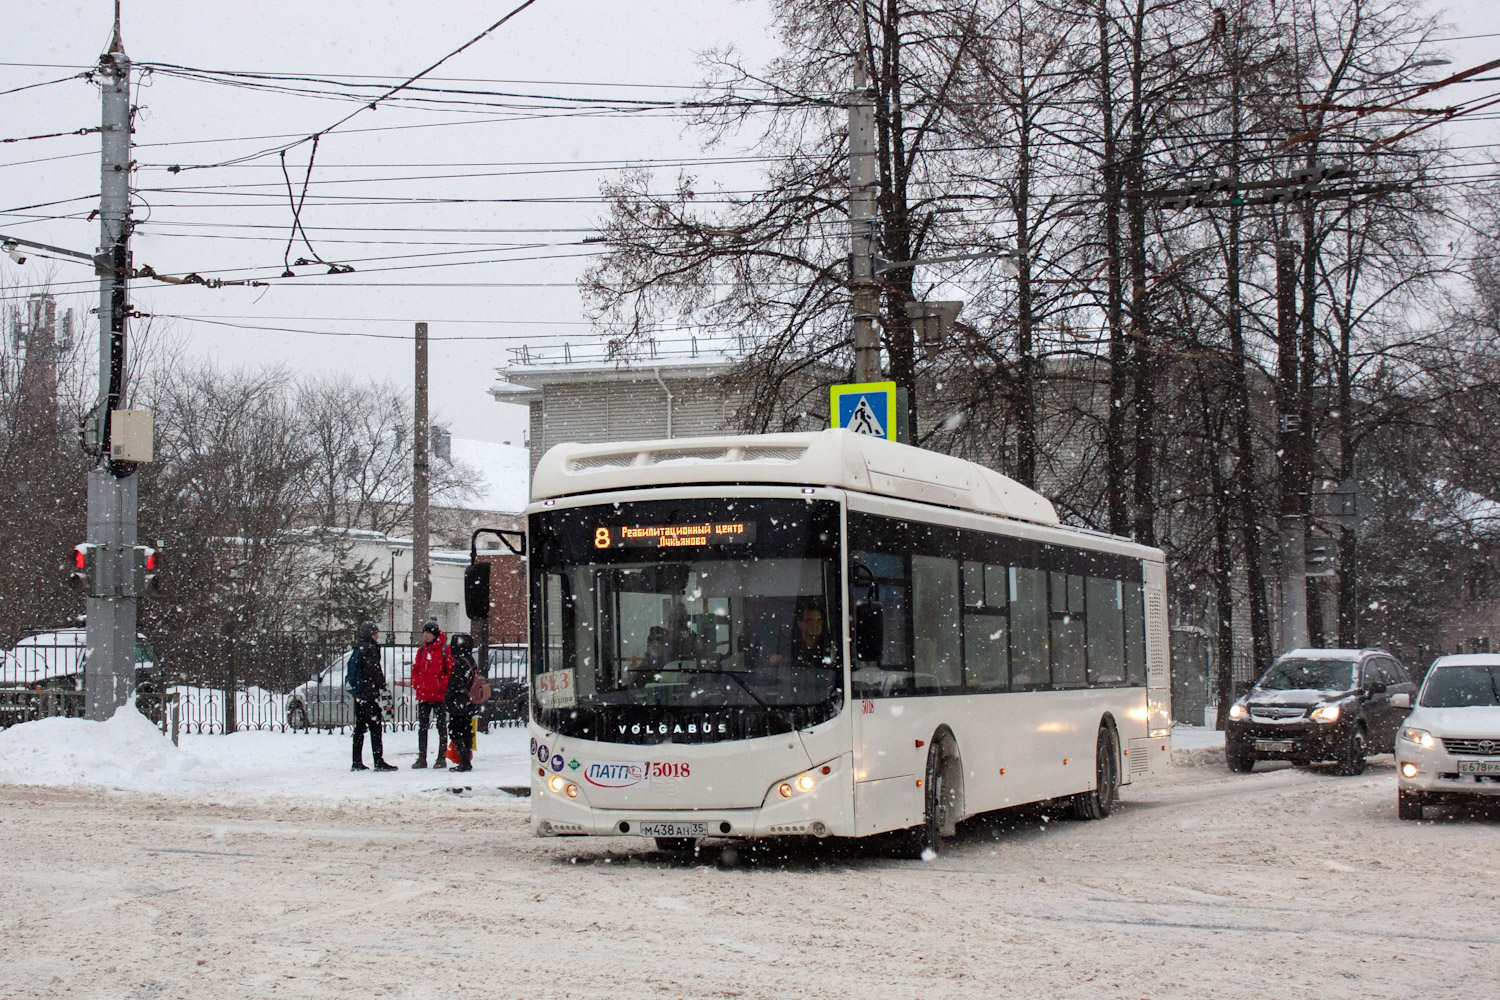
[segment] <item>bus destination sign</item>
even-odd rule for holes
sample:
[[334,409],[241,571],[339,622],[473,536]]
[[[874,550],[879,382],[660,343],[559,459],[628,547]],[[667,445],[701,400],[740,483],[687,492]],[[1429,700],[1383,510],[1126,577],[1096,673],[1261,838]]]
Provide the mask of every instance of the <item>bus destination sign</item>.
[[689,524],[597,526],[594,532],[594,546],[598,549],[640,547],[700,547],[714,545],[754,543],[756,525],[752,522],[701,522]]

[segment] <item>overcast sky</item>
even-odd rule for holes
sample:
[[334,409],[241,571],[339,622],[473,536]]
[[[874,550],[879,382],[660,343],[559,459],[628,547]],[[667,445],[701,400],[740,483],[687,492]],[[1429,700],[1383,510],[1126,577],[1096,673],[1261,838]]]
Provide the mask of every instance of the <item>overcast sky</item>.
[[[323,260],[354,263],[354,275],[328,276],[324,267],[295,268],[306,279],[262,288],[201,289],[134,283],[134,304],[153,315],[205,317],[240,327],[170,319],[188,351],[230,365],[285,364],[295,369],[388,377],[408,391],[412,376],[411,324],[431,322],[433,405],[460,436],[518,441],[524,414],[485,395],[510,345],[552,346],[589,340],[574,286],[600,206],[591,202],[515,203],[499,199],[596,199],[600,181],[628,161],[701,155],[675,113],[484,115],[384,107],[361,115],[320,143],[314,179],[324,190],[360,204],[315,204],[302,215]],[[280,275],[290,215],[277,157],[223,169],[169,172],[171,165],[209,164],[276,145],[282,140],[206,141],[315,132],[353,110],[349,103],[268,93],[153,74],[138,92],[135,261],[162,272],[211,271],[229,277]],[[702,76],[696,53],[730,43],[759,63],[772,53],[760,4],[694,0],[542,0],[433,74],[439,86],[587,98],[670,100],[686,97]],[[416,73],[482,31],[517,3],[265,0],[218,3],[125,0],[123,40],[131,60],[211,69],[296,74],[364,74],[383,84]],[[98,222],[85,221],[98,192],[98,136],[31,140],[0,146],[0,209],[77,199],[0,217],[0,232],[89,251],[98,243]],[[0,51],[0,90],[67,76],[93,64],[108,42],[112,0],[8,4]],[[81,79],[0,97],[0,138],[77,130],[99,122],[98,91]],[[94,285],[85,266],[50,264],[59,292],[86,294]],[[35,255],[23,270],[4,264],[6,285],[43,280],[50,266]],[[320,336],[248,327],[393,334],[404,340]],[[466,204],[367,204],[382,197],[480,199]],[[731,184],[744,170],[708,164],[693,172]],[[309,152],[305,144],[287,157],[298,182]],[[391,271],[383,268],[472,260],[488,263]],[[394,262],[371,259],[423,253],[436,256]],[[427,178],[372,183],[378,177]]]
[[[132,292],[136,307],[168,325],[188,353],[231,365],[283,364],[293,369],[388,378],[410,392],[412,322],[431,322],[433,406],[459,436],[520,441],[522,410],[494,403],[486,393],[511,346],[552,347],[590,342],[574,283],[591,248],[580,245],[600,216],[598,183],[626,162],[704,156],[674,110],[503,112],[381,106],[322,140],[310,190],[337,198],[312,201],[302,215],[322,259],[353,264],[353,275],[328,275],[326,266],[295,267],[300,278],[263,288],[202,289],[137,282]],[[237,166],[171,172],[169,167],[219,163],[324,128],[355,108],[351,103],[227,86],[155,73],[138,92],[135,261],[166,273],[198,271],[232,277],[279,277],[291,215],[276,156]],[[775,54],[762,0],[540,0],[504,27],[440,68],[428,85],[552,96],[559,99],[670,100],[684,98],[703,75],[697,55],[712,46],[735,45],[752,66]],[[361,74],[374,86],[409,76],[474,36],[516,3],[301,0],[125,0],[124,41],[132,60],[198,68],[311,76]],[[0,144],[0,210],[0,232],[88,251],[98,242],[98,224],[85,219],[98,198],[98,137],[92,134]],[[69,76],[94,64],[108,40],[113,0],[8,3],[0,46],[0,91]],[[98,125],[98,90],[79,79],[0,96],[0,139],[68,131]],[[9,295],[47,277],[85,309],[97,301],[86,268],[34,259],[22,270],[0,263]],[[1500,1],[1441,3],[1458,36],[1500,32]],[[1500,55],[1500,36],[1447,42],[1454,71]],[[753,177],[746,166],[704,162],[689,169],[707,185],[742,187]],[[1465,130],[1463,142],[1493,142],[1496,126],[1488,121]],[[287,154],[293,178],[300,183],[309,150],[305,144]],[[657,172],[664,186],[676,178],[675,165]],[[376,332],[398,340],[346,336]],[[1469,153],[1490,160],[1493,148]],[[300,243],[290,257],[310,256]]]

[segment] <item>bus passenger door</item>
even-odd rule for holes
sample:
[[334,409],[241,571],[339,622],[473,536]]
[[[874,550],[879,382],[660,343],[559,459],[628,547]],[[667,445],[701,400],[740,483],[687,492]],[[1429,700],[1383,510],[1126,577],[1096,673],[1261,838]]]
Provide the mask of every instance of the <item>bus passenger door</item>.
[[[853,721],[855,822],[857,835],[913,826],[921,821],[922,797],[914,782],[926,758],[913,751],[913,713],[906,712],[914,682],[907,637],[910,595],[904,559],[887,554],[864,552],[856,554],[856,563],[866,578],[853,581],[851,607],[851,693],[855,709]],[[861,630],[870,635],[861,643]]]

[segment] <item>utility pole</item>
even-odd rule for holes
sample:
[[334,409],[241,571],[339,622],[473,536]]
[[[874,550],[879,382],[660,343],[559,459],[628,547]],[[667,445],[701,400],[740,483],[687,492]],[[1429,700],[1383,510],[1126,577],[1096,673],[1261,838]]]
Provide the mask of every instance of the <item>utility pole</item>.
[[1286,239],[1277,242],[1276,271],[1278,369],[1277,392],[1281,533],[1280,586],[1281,591],[1280,652],[1308,645],[1306,566],[1307,495],[1304,488],[1306,463],[1302,417],[1302,395],[1308,387],[1302,385],[1298,334],[1299,318],[1295,300],[1297,274],[1295,245]]
[[418,322],[415,326],[415,390],[414,394],[413,495],[412,639],[415,643],[428,616],[431,588],[429,557],[429,459],[430,455],[428,397],[428,323]]
[[874,270],[877,226],[876,209],[876,165],[874,143],[874,104],[863,59],[856,54],[853,92],[848,115],[848,132],[850,167],[850,190],[851,264],[850,287],[853,298],[853,342],[855,353],[855,381],[862,383],[881,381],[880,339],[876,323],[878,310],[878,285]]
[[100,59],[96,73],[102,90],[101,245],[96,267],[100,276],[99,328],[100,332],[99,396],[94,419],[97,465],[88,473],[87,540],[94,548],[98,569],[86,603],[88,650],[85,668],[86,714],[89,719],[104,720],[133,698],[137,611],[134,577],[137,538],[138,480],[133,463],[111,461],[111,419],[124,397],[128,275],[130,267],[129,241],[131,233],[129,178],[131,141],[130,64],[121,39],[119,4],[116,0],[113,36],[108,50]]

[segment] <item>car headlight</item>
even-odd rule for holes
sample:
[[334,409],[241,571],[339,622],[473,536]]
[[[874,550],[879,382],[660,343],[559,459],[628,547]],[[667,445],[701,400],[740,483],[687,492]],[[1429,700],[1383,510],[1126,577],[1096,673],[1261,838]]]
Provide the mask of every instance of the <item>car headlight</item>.
[[1436,741],[1430,732],[1419,728],[1411,727],[1403,727],[1400,731],[1400,739],[1427,748],[1435,747]]
[[1237,702],[1231,705],[1228,714],[1229,718],[1234,719],[1241,719],[1247,717],[1249,713],[1248,709],[1244,703]]
[[1331,723],[1338,721],[1341,714],[1341,707],[1337,704],[1327,704],[1325,705],[1320,705],[1313,710],[1311,714],[1312,718],[1320,722]]

